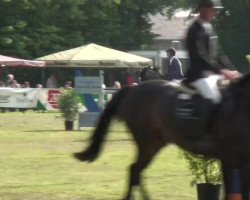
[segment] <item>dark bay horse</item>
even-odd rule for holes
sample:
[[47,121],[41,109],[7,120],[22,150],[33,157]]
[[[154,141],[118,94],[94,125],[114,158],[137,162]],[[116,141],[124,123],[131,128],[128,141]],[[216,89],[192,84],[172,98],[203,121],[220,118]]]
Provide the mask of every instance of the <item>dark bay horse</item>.
[[211,157],[217,158],[221,160],[224,178],[225,190],[227,192],[229,184],[228,179],[231,170],[236,168],[242,170],[241,182],[244,183],[242,190],[248,191],[243,196],[244,200],[249,200],[248,189],[249,191],[250,170],[250,80],[250,74],[247,74],[238,80],[230,84],[225,90],[221,104],[216,116],[216,120],[213,120],[211,131],[213,136],[212,141],[200,140],[192,140],[178,131],[179,124],[176,123],[174,111],[175,103],[173,98],[180,91],[163,80],[154,80],[143,83],[135,87],[124,88],[115,94],[104,110],[94,131],[89,147],[82,152],[75,153],[75,157],[83,161],[93,161],[97,158],[99,154],[110,124],[111,120],[116,117],[125,122],[132,134],[138,149],[137,160],[131,165],[130,172],[130,176],[127,194],[124,199],[127,200],[132,199],[134,186],[140,187],[144,199],[150,199],[143,187],[140,176],[142,170],[146,168],[154,156],[158,153],[160,149],[168,144],[173,143],[189,151]]
[[142,82],[150,80],[160,79],[164,79],[164,78],[160,73],[157,68],[153,67],[145,67],[147,68],[140,69],[139,73],[140,81]]

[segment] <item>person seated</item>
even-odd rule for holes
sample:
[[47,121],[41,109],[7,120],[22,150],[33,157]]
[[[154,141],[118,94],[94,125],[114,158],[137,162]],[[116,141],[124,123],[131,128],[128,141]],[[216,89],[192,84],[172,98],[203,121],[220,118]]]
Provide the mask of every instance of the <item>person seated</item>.
[[[218,104],[221,99],[221,95],[218,87],[217,86],[217,82],[219,78],[223,77],[230,80],[235,79],[240,77],[241,75],[232,65],[224,54],[218,52],[218,45],[212,40],[217,37],[214,32],[212,26],[210,22],[213,20],[216,15],[218,9],[222,8],[219,1],[207,0],[199,0],[198,3],[197,10],[199,14],[197,19],[192,23],[188,29],[186,37],[186,45],[189,57],[190,64],[185,75],[186,79],[184,80],[184,84],[193,86],[199,92],[202,97],[206,99],[210,99],[214,104]],[[213,75],[218,75],[211,78],[209,78]],[[228,69],[230,68],[234,71]]]

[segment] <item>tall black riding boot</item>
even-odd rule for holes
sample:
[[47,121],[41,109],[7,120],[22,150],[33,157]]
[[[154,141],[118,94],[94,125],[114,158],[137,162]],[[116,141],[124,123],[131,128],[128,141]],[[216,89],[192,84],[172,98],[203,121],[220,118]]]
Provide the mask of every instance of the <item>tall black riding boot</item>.
[[220,104],[215,104],[211,102],[210,101],[210,105],[208,106],[209,112],[208,110],[208,115],[206,119],[205,130],[205,134],[209,135],[213,135],[214,129],[215,124],[217,120],[219,112]]

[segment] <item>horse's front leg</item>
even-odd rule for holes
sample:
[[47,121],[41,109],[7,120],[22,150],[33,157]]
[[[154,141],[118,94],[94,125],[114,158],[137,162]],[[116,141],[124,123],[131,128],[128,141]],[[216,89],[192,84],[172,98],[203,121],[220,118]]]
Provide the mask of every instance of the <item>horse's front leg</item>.
[[244,165],[241,169],[241,187],[243,200],[250,200],[250,164],[246,165]]
[[242,189],[241,170],[238,168],[227,166],[222,166],[224,183],[225,191],[225,200],[250,200],[248,199],[243,199],[242,190]]

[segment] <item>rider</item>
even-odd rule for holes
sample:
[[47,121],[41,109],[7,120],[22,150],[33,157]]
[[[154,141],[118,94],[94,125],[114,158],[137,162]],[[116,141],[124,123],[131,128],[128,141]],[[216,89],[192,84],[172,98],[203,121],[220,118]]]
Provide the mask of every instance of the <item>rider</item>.
[[180,80],[184,78],[184,76],[182,70],[182,65],[180,61],[176,56],[176,50],[174,48],[170,48],[166,50],[167,56],[168,60],[169,58],[169,63],[168,70],[166,75],[166,79],[171,81],[174,80]]
[[209,99],[215,104],[219,103],[221,99],[221,95],[217,86],[217,78],[212,78],[214,74],[221,75],[225,78],[231,80],[239,77],[241,75],[236,71],[232,71],[224,68],[234,68],[225,55],[219,53],[218,48],[216,42],[217,37],[214,33],[213,28],[210,22],[215,17],[218,10],[219,9],[223,8],[218,0],[198,0],[198,4],[197,9],[198,13],[198,17],[191,25],[188,29],[186,39],[187,50],[188,50],[190,61],[190,66],[187,71],[185,75],[187,79],[183,82],[194,87],[198,90],[202,97]]

